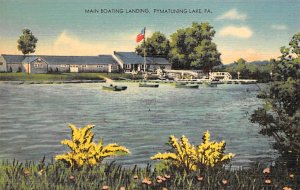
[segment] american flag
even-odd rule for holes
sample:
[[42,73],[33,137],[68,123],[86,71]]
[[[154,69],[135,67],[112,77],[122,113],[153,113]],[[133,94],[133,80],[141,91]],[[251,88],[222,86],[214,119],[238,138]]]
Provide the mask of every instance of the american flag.
[[145,38],[145,28],[143,28],[139,34],[138,34],[136,38],[136,42],[139,42]]

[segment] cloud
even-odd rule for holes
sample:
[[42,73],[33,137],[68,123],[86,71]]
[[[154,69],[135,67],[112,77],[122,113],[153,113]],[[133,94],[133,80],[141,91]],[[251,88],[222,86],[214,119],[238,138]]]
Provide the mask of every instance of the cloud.
[[62,31],[57,37],[54,41],[49,43],[39,44],[39,48],[37,48],[36,54],[69,55],[92,55],[107,54],[111,54],[115,51],[134,51],[136,46],[135,39],[136,35],[130,34],[124,34],[107,39],[96,41],[86,41],[75,35],[74,35],[67,31]]
[[223,36],[222,37],[226,36],[230,36],[234,37],[247,39],[251,37],[253,33],[251,29],[248,27],[244,26],[238,27],[240,26],[227,26],[223,28],[222,28],[219,33],[219,36]]
[[282,24],[275,24],[271,25],[271,28],[277,30],[286,30],[287,28],[287,26]]
[[[139,32],[127,32],[125,31],[119,34],[113,35],[104,35],[99,34],[98,36],[103,36],[103,38],[96,38],[92,41],[83,39],[79,36],[73,34],[66,30],[60,33],[52,40],[44,38],[39,38],[39,41],[37,45],[36,52],[33,54],[40,55],[92,55],[107,54],[111,54],[115,51],[135,51],[135,47],[140,43],[136,43],[136,37]],[[0,39],[0,44],[4,44],[0,48],[0,53],[7,54],[20,54],[16,47],[15,39]],[[154,32],[150,30],[147,30],[147,37],[150,37]]]
[[229,10],[230,11],[223,13],[225,14],[221,15],[215,19],[219,20],[223,20],[225,19],[232,20],[245,20],[247,17],[247,15],[243,13],[238,12],[237,9],[233,9]]
[[253,61],[264,60],[269,60],[272,58],[277,58],[280,54],[280,52],[279,51],[261,50],[250,48],[240,49],[224,48],[219,48],[219,50],[221,53],[222,54],[221,57],[223,63],[226,64],[232,63],[240,58],[242,58],[249,62]]

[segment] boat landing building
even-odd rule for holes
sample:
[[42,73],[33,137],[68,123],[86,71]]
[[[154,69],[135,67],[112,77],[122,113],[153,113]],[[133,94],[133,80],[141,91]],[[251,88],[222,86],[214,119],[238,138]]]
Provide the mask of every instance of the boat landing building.
[[[83,56],[63,56],[41,55],[30,55],[30,56],[2,54],[0,57],[0,72],[18,72],[41,73],[51,73],[74,72],[104,72],[108,73],[113,72],[124,72],[129,73],[143,71],[144,69],[144,58],[134,52],[114,52],[114,55]],[[146,60],[146,71],[156,71],[158,68],[163,69],[171,69],[171,64],[165,58],[147,57]]]

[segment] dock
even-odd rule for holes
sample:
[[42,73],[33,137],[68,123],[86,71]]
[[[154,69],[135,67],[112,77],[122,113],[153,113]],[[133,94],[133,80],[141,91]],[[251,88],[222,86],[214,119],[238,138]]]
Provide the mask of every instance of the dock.
[[[240,79],[236,79],[224,80],[214,81],[207,79],[198,79],[180,80],[161,80],[157,79],[159,80],[148,80],[145,82],[154,83],[163,83],[167,84],[178,83],[195,84],[203,84],[207,83],[218,84],[256,84],[257,82],[257,80]],[[137,83],[144,82],[146,81],[144,80],[125,80],[127,81],[134,82],[139,82]]]

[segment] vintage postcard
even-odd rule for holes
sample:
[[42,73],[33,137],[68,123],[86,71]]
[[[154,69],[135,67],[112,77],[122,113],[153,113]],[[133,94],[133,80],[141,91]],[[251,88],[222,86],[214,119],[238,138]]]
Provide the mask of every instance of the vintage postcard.
[[256,0],[252,1],[234,0],[223,1],[217,0],[125,0],[0,0],[0,189],[151,189],[169,190],[174,189],[233,189],[273,189],[293,190],[300,189],[300,0]]

